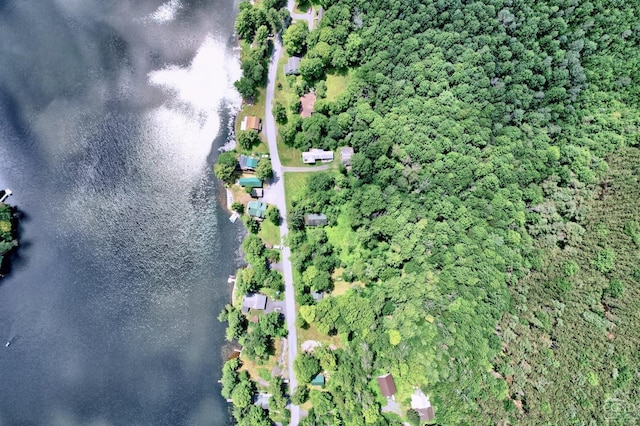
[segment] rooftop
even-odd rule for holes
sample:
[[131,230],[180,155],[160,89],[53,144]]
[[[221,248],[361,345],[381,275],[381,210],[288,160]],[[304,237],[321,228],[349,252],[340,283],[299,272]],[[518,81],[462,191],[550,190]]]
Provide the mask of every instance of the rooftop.
[[396,391],[395,383],[391,373],[387,373],[387,374],[379,376],[377,379],[382,395],[389,398],[395,395]]
[[284,66],[285,75],[296,74],[300,73],[299,72],[299,66],[301,58],[299,57],[294,56],[290,58],[289,58],[287,62]]
[[304,118],[312,116],[313,109],[316,99],[315,93],[311,92],[301,97],[300,96],[301,110],[300,116]]
[[257,293],[252,294],[244,296],[242,306],[243,312],[247,312],[250,309],[264,310],[267,304],[267,298],[265,295]]
[[319,149],[312,148],[308,151],[302,153],[303,163],[307,164],[314,163],[317,161],[327,161],[325,162],[333,161],[334,157],[333,151],[326,151]]
[[265,213],[268,206],[264,203],[256,200],[257,201],[250,201],[247,206],[247,210],[249,215],[254,217],[263,218],[265,217]]
[[244,178],[240,178],[238,182],[241,186],[262,187],[263,182],[262,181],[262,180],[256,177],[242,177]]
[[240,155],[239,160],[239,166],[241,170],[255,170],[258,164],[258,159],[256,158],[243,155]]
[[241,130],[253,130],[260,131],[262,127],[262,124],[261,119],[255,116],[245,116],[242,121],[241,124]]

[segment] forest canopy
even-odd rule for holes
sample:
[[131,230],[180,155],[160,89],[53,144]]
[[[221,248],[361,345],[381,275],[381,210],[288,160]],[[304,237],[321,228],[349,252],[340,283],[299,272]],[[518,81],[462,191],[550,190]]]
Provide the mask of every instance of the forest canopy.
[[[429,393],[439,424],[554,423],[562,419],[571,424],[626,424],[627,415],[600,409],[615,397],[637,407],[638,357],[624,348],[640,335],[629,319],[638,314],[638,306],[618,305],[615,298],[638,286],[640,271],[624,265],[637,257],[638,246],[630,246],[628,255],[592,236],[600,229],[586,223],[598,197],[607,197],[609,163],[640,144],[640,11],[637,2],[539,1],[469,1],[325,0],[326,11],[320,25],[306,36],[307,85],[320,85],[326,74],[351,69],[348,90],[334,100],[320,100],[311,118],[292,120],[281,131],[285,143],[299,148],[353,146],[351,171],[313,175],[289,217],[301,217],[306,213],[326,213],[332,225],[324,229],[306,229],[302,223],[290,234],[294,265],[299,275],[295,287],[305,322],[325,334],[338,335],[344,346],[317,362],[331,378],[326,384],[335,410],[311,410],[306,424],[388,423],[379,410],[384,403],[374,383],[375,375],[392,372],[404,403],[416,386]],[[330,289],[337,275],[351,285],[348,293],[315,302],[310,292]],[[565,320],[596,352],[581,355],[567,342]],[[631,182],[621,187],[623,205],[638,205],[638,188]],[[620,218],[620,235],[638,235],[637,217]],[[618,324],[632,339],[615,339],[608,335]],[[593,289],[586,303],[569,303],[582,295],[585,285]],[[533,338],[542,340],[541,355],[532,356]],[[563,260],[561,264],[548,264],[553,256]],[[576,393],[581,386],[590,386],[590,392]],[[572,396],[554,401],[557,392]]]

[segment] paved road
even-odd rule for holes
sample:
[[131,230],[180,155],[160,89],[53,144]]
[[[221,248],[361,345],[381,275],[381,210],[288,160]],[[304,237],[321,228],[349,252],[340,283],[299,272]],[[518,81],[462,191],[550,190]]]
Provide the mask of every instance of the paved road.
[[310,172],[325,171],[330,169],[332,167],[329,165],[321,165],[323,166],[309,167],[287,167],[283,166],[282,168],[284,172]]
[[[277,148],[275,121],[272,112],[272,107],[278,60],[281,54],[282,45],[275,39],[273,55],[269,68],[265,107],[265,120],[263,131],[267,138],[274,176],[272,187],[272,201],[278,208],[282,217],[280,228],[283,248],[281,253],[285,290],[285,314],[288,330],[288,356],[289,386],[291,395],[297,386],[297,381],[294,374],[293,365],[298,350],[297,333],[295,322],[296,312],[293,282],[292,266],[290,260],[290,248],[284,245],[284,238],[288,231],[286,216],[286,207],[284,183],[284,170],[280,161]],[[297,426],[300,419],[300,406],[290,404],[291,416],[290,425]],[[289,11],[293,10],[293,1],[289,0]]]

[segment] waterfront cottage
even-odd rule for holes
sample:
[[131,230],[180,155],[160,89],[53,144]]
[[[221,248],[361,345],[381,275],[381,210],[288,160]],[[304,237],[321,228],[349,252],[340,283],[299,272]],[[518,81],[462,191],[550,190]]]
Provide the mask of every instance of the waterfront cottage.
[[250,216],[262,219],[265,217],[267,206],[265,203],[255,200],[257,201],[250,201],[247,206],[247,211]]
[[240,186],[247,187],[262,187],[263,183],[262,180],[256,177],[242,177],[244,178],[240,178],[238,182]]
[[255,293],[253,294],[243,296],[242,311],[243,313],[247,313],[251,309],[260,310],[264,310],[267,304],[267,298],[264,294]]
[[245,116],[242,121],[241,124],[241,130],[253,130],[258,132],[261,131],[262,126],[262,122],[260,118],[253,116]]
[[242,155],[240,155],[239,160],[239,166],[241,170],[246,171],[254,171],[256,168],[258,164],[258,159],[253,157]]

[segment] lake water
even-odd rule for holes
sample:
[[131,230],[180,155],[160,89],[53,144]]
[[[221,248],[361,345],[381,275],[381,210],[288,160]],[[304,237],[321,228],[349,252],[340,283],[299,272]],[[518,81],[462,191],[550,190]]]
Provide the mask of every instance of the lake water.
[[231,84],[241,73],[233,47],[233,22],[237,8],[236,0],[3,0],[0,4],[0,186],[15,191],[9,201],[21,210],[20,247],[9,276],[0,281],[0,425],[228,425],[230,412],[217,383],[224,354],[224,326],[215,317],[229,299],[228,277],[239,264],[240,225],[231,225],[218,201],[220,189],[211,172],[217,148],[227,140],[232,118],[241,101]]

